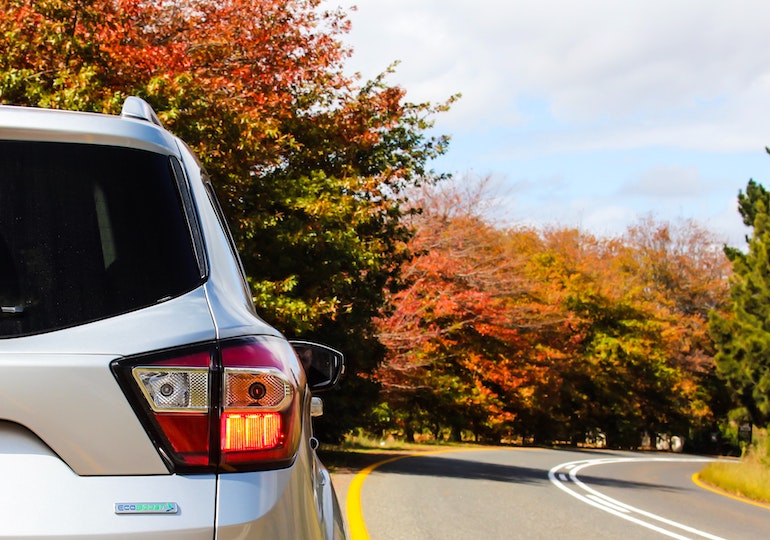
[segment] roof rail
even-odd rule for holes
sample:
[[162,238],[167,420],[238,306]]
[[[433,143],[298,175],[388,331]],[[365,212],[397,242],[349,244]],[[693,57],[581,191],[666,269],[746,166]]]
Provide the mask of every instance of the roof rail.
[[150,105],[147,102],[140,98],[135,96],[128,96],[124,102],[121,113],[121,117],[133,118],[148,121],[160,127],[163,127],[157,115]]

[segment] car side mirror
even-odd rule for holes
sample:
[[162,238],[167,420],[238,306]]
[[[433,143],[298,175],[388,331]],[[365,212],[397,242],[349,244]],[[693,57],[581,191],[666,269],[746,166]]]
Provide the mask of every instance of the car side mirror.
[[330,389],[338,383],[345,370],[344,355],[335,349],[316,343],[301,341],[290,341],[304,368],[307,377],[309,389],[313,392],[318,392]]

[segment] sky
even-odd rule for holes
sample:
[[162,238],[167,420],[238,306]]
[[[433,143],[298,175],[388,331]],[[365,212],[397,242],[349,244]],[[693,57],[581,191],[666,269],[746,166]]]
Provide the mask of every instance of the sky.
[[461,179],[491,178],[497,209],[491,217],[504,225],[574,226],[601,236],[617,236],[644,217],[672,223],[693,219],[715,234],[717,241],[739,246],[748,231],[737,212],[736,197],[751,178],[770,188],[770,99],[770,2],[750,0],[605,0],[325,0],[348,11],[353,29],[343,40],[354,50],[346,68],[370,80],[398,60],[396,71],[385,80],[406,89],[408,101],[441,103],[457,92],[463,95],[450,111],[436,116],[435,132],[452,136],[448,152],[430,165],[438,172],[448,172]]

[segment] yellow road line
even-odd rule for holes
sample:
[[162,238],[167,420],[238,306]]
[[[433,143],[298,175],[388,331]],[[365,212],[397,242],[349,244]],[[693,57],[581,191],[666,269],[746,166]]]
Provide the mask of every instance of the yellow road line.
[[426,452],[416,452],[397,456],[377,462],[361,470],[353,479],[348,489],[346,501],[346,510],[350,535],[352,540],[369,540],[370,538],[364,522],[361,505],[361,491],[364,481],[368,475],[376,469],[386,464],[405,458],[431,455],[455,452],[466,452],[473,451],[492,450],[492,448],[480,448],[478,449],[450,449]]
[[360,501],[361,490],[364,480],[369,474],[377,468],[383,465],[409,456],[397,456],[373,464],[360,471],[353,479],[348,489],[346,504],[346,509],[351,540],[369,540],[369,536],[365,524],[362,513]]
[[762,508],[770,510],[770,505],[752,500],[747,498],[732,494],[728,492],[709,485],[700,480],[700,476],[697,472],[692,475],[692,481],[701,488],[726,497]]

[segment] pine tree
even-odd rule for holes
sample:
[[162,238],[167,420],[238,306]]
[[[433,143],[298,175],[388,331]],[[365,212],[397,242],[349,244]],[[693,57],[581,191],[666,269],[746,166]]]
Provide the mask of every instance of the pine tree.
[[734,248],[726,247],[725,252],[733,267],[730,292],[731,314],[725,317],[712,313],[710,319],[710,332],[717,349],[715,360],[719,374],[724,379],[745,412],[746,419],[759,426],[767,426],[770,422],[770,193],[762,186],[750,179],[745,193],[741,192],[738,197],[739,209],[745,224],[753,228],[753,234],[747,236],[748,250],[744,252]]

